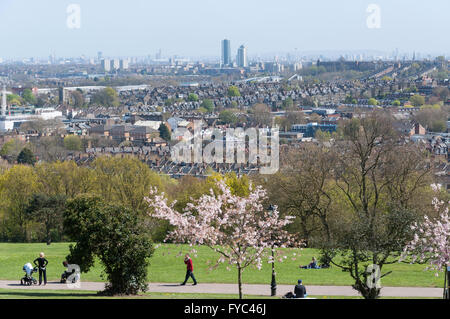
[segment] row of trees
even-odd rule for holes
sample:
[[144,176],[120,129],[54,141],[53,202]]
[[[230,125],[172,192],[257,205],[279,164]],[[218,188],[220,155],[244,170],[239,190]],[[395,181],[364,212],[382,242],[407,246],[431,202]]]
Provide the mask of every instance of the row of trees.
[[[63,160],[70,153],[81,151],[87,146],[88,139],[82,139],[76,135],[69,135],[63,138],[56,136],[46,136],[31,142],[26,142],[22,140],[13,138],[3,144],[0,150],[0,155],[10,163],[28,164],[33,165],[39,159],[46,161],[52,161]],[[33,128],[38,129],[39,122]],[[27,127],[31,128],[31,124]]]
[[[117,203],[135,211],[142,213],[146,206],[144,200],[150,188],[156,186],[163,189],[173,184],[172,180],[161,176],[150,170],[148,166],[136,158],[102,157],[97,159],[88,167],[79,167],[73,162],[40,163],[34,166],[26,165],[15,165],[11,167],[4,166],[0,175],[0,237],[1,241],[26,242],[37,241],[50,243],[55,240],[61,240],[65,239],[62,229],[62,223],[63,203],[83,194],[89,194],[97,196],[106,202]],[[148,222],[156,235],[162,223],[152,223]]]

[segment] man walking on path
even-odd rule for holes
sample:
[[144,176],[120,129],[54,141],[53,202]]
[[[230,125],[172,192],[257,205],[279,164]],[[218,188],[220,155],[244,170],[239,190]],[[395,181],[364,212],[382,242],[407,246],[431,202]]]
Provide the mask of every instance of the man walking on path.
[[294,292],[295,298],[304,298],[308,295],[306,293],[306,289],[305,287],[302,283],[302,279],[301,281],[299,278],[298,283],[295,287]]
[[193,285],[197,285],[197,282],[193,273],[193,264],[192,260],[189,255],[190,254],[186,254],[185,257],[184,262],[187,266],[187,270],[185,279],[183,283],[180,285],[185,285],[187,281],[189,278],[190,277],[193,279],[194,283]]

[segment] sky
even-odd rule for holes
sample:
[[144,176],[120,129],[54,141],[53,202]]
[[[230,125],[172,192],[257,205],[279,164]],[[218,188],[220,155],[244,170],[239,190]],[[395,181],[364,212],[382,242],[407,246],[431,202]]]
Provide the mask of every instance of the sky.
[[[377,50],[391,52],[397,48],[401,52],[422,52],[448,55],[450,51],[450,24],[448,18],[450,10],[450,1],[445,0],[266,0],[42,0],[0,0],[0,58],[46,57],[51,53],[57,56],[74,57],[82,55],[95,56],[99,50],[109,57],[154,55],[160,48],[164,56],[176,55],[189,57],[220,56],[220,41],[225,38],[230,39],[233,53],[242,43],[247,47],[249,56],[272,53],[347,50]],[[367,21],[376,11],[366,12],[370,4],[376,4],[379,9],[379,28],[369,28]],[[70,19],[77,16],[73,11],[67,12],[70,4],[76,4],[80,10],[79,19]]]

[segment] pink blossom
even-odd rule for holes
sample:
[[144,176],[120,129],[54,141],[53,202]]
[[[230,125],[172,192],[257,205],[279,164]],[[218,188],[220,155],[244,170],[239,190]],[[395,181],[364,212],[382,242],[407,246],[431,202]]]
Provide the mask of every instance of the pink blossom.
[[450,265],[450,224],[448,204],[435,198],[433,204],[438,212],[441,211],[439,218],[432,220],[427,216],[424,217],[424,220],[421,224],[417,223],[411,228],[415,231],[413,240],[407,244],[403,251],[402,260],[404,260],[409,255],[414,263],[415,261],[423,262],[428,261],[430,265],[426,269],[431,269],[436,271],[436,275],[448,265]]
[[[228,262],[243,270],[247,267],[253,265],[258,269],[262,268],[263,259],[273,262],[270,255],[271,248],[284,247],[300,247],[303,243],[283,228],[293,222],[294,217],[290,216],[281,217],[277,207],[270,211],[264,208],[263,204],[266,197],[266,192],[260,185],[254,188],[250,185],[250,194],[246,197],[233,195],[231,189],[223,181],[219,181],[217,185],[219,192],[215,195],[212,189],[197,200],[189,202],[182,213],[174,209],[175,201],[169,205],[164,193],[158,194],[156,189],[152,189],[149,197],[145,198],[149,206],[149,214],[154,217],[167,220],[176,228],[168,234],[167,239],[180,243],[187,243],[191,245],[204,245],[209,247],[219,254],[218,263]],[[280,261],[288,258],[284,256]]]

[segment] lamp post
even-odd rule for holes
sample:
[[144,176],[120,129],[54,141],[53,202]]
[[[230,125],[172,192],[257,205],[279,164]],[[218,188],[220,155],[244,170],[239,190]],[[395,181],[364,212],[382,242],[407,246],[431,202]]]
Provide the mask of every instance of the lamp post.
[[445,277],[444,288],[444,299],[450,300],[450,266],[447,266],[446,269]]
[[[277,285],[276,283],[275,264],[275,260],[274,251],[275,245],[273,241],[273,236],[272,238],[272,245],[271,249],[272,263],[272,271],[271,286],[270,284],[271,290],[271,296],[276,296]],[[274,209],[273,205],[270,205],[268,209],[270,213],[271,215]]]
[[274,254],[274,246],[272,246],[272,271],[271,288],[271,296],[276,296],[277,285],[276,283],[274,263],[275,263]]

